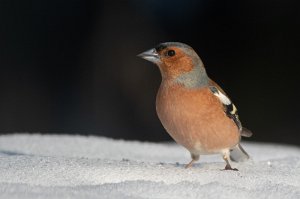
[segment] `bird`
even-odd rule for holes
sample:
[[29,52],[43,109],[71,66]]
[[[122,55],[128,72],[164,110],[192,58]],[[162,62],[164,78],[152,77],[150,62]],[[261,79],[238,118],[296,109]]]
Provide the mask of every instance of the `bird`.
[[242,147],[240,143],[242,136],[247,137],[251,137],[253,133],[242,125],[240,121],[236,106],[232,102],[228,96],[220,86],[208,76],[203,63],[201,59],[192,47],[186,44],[178,42],[167,42],[159,44],[155,47],[137,55],[137,56],[153,63],[157,65],[161,74],[162,80],[156,96],[156,110],[158,117],[166,131],[178,144],[183,146],[190,152],[191,160],[184,168],[191,168],[195,162],[199,160],[200,155],[220,154],[226,163],[224,170],[231,170],[238,171],[238,169],[231,167],[229,160],[237,162],[244,161],[250,158],[248,154]]

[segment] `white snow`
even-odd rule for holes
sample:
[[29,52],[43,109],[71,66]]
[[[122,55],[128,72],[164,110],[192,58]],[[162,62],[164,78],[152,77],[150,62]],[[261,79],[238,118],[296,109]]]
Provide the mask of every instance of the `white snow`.
[[231,163],[240,171],[221,171],[225,165],[220,155],[206,156],[201,156],[200,160],[193,168],[185,169],[183,165],[191,161],[188,152],[177,144],[163,143],[159,144],[117,140],[100,137],[69,136],[65,135],[41,135],[15,134],[0,136],[0,198],[6,199],[17,198],[25,199],[30,198],[48,199],[55,198],[70,198],[74,199],[81,198],[183,198],[228,198],[232,199],[239,198],[300,198],[300,149],[296,147],[273,144],[243,143],[244,147],[253,158],[249,161],[242,163]]

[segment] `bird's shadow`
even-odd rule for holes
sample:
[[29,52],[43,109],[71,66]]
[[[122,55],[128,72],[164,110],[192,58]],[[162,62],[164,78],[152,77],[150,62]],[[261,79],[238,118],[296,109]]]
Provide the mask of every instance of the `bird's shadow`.
[[0,155],[12,156],[16,156],[29,155],[24,153],[19,152],[4,150],[0,150]]
[[[183,163],[176,162],[174,163],[167,163],[161,162],[157,164],[164,166],[169,166],[177,168],[185,168],[187,164]],[[207,166],[208,163],[196,163],[194,164],[193,164],[192,168],[205,168],[203,167]]]
[[174,163],[167,163],[161,162],[157,165],[163,166],[179,168],[183,168],[188,170],[193,169],[210,169],[223,170],[224,167],[222,166],[225,164],[218,162],[209,162],[195,163],[189,168],[185,168],[187,164],[183,163],[176,162]]

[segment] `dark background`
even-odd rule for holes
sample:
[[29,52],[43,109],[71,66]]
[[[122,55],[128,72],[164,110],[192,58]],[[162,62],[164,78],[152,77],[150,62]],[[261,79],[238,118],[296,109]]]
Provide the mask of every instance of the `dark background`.
[[68,134],[90,134],[117,138],[156,141],[169,140],[155,113],[155,96],[160,83],[159,69],[154,65],[136,57],[137,54],[165,41],[179,41],[191,45],[199,54],[206,66],[209,75],[222,86],[238,107],[242,123],[256,134],[248,141],[279,142],[300,145],[299,71],[300,61],[299,57],[300,47],[300,14],[297,1],[267,0],[228,1],[206,0],[164,0],[99,1],[83,0],[0,0],[0,132],[5,133],[18,132]]

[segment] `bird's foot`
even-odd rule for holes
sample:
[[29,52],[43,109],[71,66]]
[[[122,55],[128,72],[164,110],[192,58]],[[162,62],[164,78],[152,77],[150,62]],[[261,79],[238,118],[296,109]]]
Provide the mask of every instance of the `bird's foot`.
[[236,171],[240,171],[236,168],[232,168],[228,163],[223,170],[229,170]]
[[185,166],[186,169],[191,168],[193,164],[195,161],[196,160],[192,160],[186,165]]

